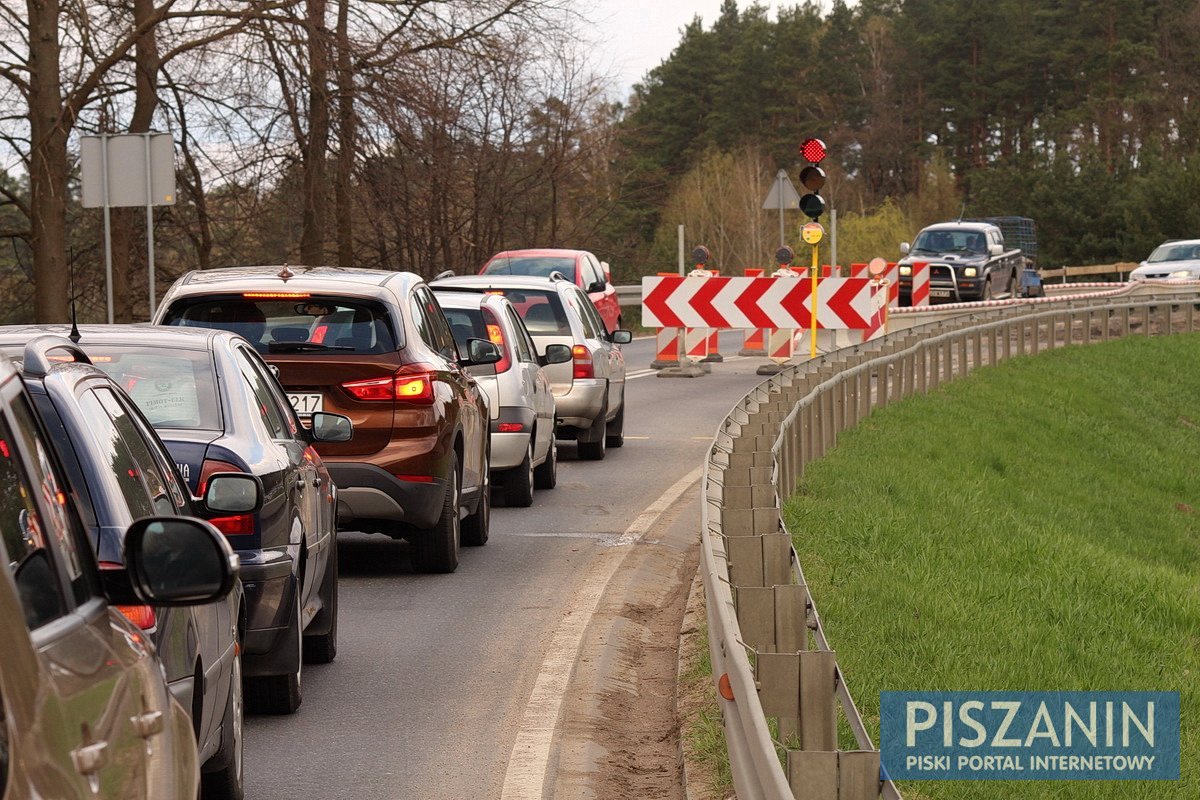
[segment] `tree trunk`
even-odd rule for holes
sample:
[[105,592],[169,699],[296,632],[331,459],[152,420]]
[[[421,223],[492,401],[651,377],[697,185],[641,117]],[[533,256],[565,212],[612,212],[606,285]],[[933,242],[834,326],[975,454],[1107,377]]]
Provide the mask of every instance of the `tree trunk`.
[[352,210],[351,186],[354,164],[354,152],[356,140],[356,124],[354,108],[355,96],[354,80],[348,30],[348,11],[350,0],[339,0],[336,37],[339,129],[339,139],[336,182],[335,186],[337,261],[339,267],[348,268],[354,265],[353,215]]
[[[144,222],[144,209],[123,208],[113,210],[111,218],[114,310],[114,321],[120,323],[133,322],[137,302],[134,297],[131,265],[134,261],[133,246],[138,239],[136,228],[138,222]],[[157,80],[160,66],[155,27],[150,27],[144,35],[138,38],[135,47],[135,104],[129,127],[131,133],[149,132],[158,103]],[[154,0],[133,0],[133,24],[135,28],[146,23],[155,13]]]
[[31,143],[29,163],[31,242],[35,288],[35,321],[39,323],[60,323],[69,321],[68,274],[66,255],[66,190],[68,171],[66,122],[63,117],[59,60],[60,53],[58,20],[60,9],[59,0],[26,0],[29,19],[29,112]]
[[302,262],[306,265],[320,265],[324,263],[325,235],[327,211],[326,162],[329,134],[328,63],[329,59],[327,33],[325,25],[326,0],[306,0],[306,30],[309,59],[308,116],[309,128],[304,155],[303,194],[304,203],[300,249]]

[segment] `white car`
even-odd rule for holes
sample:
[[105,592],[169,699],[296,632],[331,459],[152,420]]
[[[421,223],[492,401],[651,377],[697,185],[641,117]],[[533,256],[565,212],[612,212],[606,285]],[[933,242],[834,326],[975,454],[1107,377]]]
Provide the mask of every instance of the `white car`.
[[467,371],[487,395],[490,412],[490,468],[493,484],[501,486],[507,506],[526,507],[532,504],[534,488],[551,489],[556,484],[557,450],[555,434],[556,406],[550,383],[541,366],[571,361],[571,349],[564,345],[552,345],[540,356],[522,320],[507,299],[500,295],[439,291],[435,295],[446,317],[460,352],[467,352],[469,339],[477,338],[494,343],[503,355],[498,363],[468,367]]
[[1177,279],[1200,280],[1200,239],[1169,241],[1157,247],[1148,258],[1130,273],[1130,281],[1157,279]]
[[550,278],[492,275],[469,277],[449,277],[433,281],[430,285],[438,292],[452,291],[503,294],[521,317],[534,342],[540,349],[555,344],[568,345],[573,356],[565,362],[547,365],[545,371],[551,383],[557,406],[557,437],[565,439],[577,439],[580,459],[603,460],[607,447],[622,447],[625,412],[625,363],[619,345],[631,342],[632,334],[626,330],[607,331],[598,312],[586,293],[561,275]]

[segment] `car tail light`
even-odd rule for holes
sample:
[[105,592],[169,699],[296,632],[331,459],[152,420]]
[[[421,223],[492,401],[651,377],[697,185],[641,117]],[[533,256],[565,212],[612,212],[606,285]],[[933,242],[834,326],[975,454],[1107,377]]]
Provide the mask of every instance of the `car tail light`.
[[213,518],[207,520],[226,536],[245,535],[253,535],[255,531],[254,514],[240,514]]
[[253,291],[251,292],[243,292],[242,297],[248,299],[306,299],[311,297],[310,293],[306,292],[266,291]]
[[[155,612],[149,605],[116,605],[117,610],[133,624],[143,631],[152,632],[156,629],[157,622]],[[123,565],[114,562],[102,561],[98,563],[101,570],[120,570],[124,569]]]
[[489,340],[498,347],[501,353],[501,360],[494,364],[497,374],[505,372],[513,365],[509,356],[509,352],[502,329],[492,311],[483,308],[483,315]]
[[367,401],[396,401],[422,405],[433,404],[433,366],[422,364],[414,364],[401,367],[390,377],[347,382],[340,386],[357,399]]
[[595,377],[593,361],[590,352],[586,346],[580,345],[576,345],[572,347],[573,363],[573,378],[575,379]]
[[507,433],[520,432],[524,429],[524,425],[519,422],[502,422],[497,424],[497,432],[502,433]]

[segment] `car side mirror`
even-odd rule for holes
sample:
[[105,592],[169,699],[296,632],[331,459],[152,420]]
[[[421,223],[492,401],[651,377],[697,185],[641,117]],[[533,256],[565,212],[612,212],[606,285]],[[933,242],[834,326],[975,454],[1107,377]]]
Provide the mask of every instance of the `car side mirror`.
[[595,281],[585,290],[589,293],[605,292],[607,284],[605,281]]
[[497,345],[492,342],[472,337],[468,342],[468,356],[460,362],[463,366],[473,366],[497,363],[502,359],[502,355]]
[[324,412],[314,412],[311,416],[311,427],[310,431],[312,440],[318,442],[347,442],[353,437],[353,426],[351,420],[343,415]]
[[541,366],[553,364],[564,363],[572,360],[573,356],[571,348],[564,344],[548,344],[545,348],[545,353],[537,359]]
[[262,506],[263,491],[260,479],[251,474],[230,472],[212,474],[206,483],[203,501],[205,507],[208,511],[219,514],[248,514],[257,512]]
[[996,256],[1001,255],[1004,251],[1002,244],[990,243],[988,247],[988,251],[991,256]]
[[899,248],[901,255],[907,255],[911,250],[910,243],[906,242],[901,242]]
[[610,340],[614,343],[619,344],[629,344],[633,338],[632,332],[627,330],[619,329],[613,331],[610,336]]
[[124,543],[124,564],[133,590],[144,603],[157,606],[177,606],[200,605],[220,600],[231,591],[237,578],[238,558],[223,535],[207,521],[187,517],[147,517],[134,522],[126,532]]

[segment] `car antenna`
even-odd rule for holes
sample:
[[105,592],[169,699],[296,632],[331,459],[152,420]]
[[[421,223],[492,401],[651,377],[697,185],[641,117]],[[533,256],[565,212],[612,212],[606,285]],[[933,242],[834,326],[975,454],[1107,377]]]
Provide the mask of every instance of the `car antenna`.
[[81,335],[77,323],[77,318],[76,299],[74,285],[74,263],[75,261],[73,247],[69,252],[69,268],[70,294],[71,330],[68,337],[71,341],[77,344],[81,340]]
[[961,223],[965,215],[965,200],[960,210],[960,214],[957,221]]

